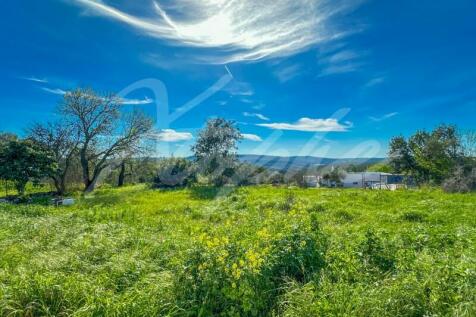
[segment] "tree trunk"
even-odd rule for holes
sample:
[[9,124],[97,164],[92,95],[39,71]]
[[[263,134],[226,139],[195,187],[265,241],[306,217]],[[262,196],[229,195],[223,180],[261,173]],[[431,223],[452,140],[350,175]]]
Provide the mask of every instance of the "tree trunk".
[[80,153],[80,161],[82,169],[82,173],[83,183],[85,187],[85,192],[89,188],[92,182],[90,181],[89,174],[89,163],[86,157],[86,150],[83,149]]
[[120,165],[120,173],[119,173],[117,186],[120,187],[122,187],[124,184],[126,168],[126,164],[125,161],[122,161]]
[[66,186],[65,175],[60,179],[58,191],[60,195],[64,195],[66,192]]
[[60,181],[57,177],[52,177],[54,184],[55,190],[56,188],[56,192],[58,195],[62,195],[63,193],[61,186]]
[[96,187],[99,177],[105,167],[106,166],[102,166],[101,168],[96,167],[93,172],[93,175],[91,180],[88,179],[88,183],[85,187],[85,193],[89,193],[93,191]]
[[25,192],[27,181],[19,180],[21,181],[17,181],[15,186],[17,191],[19,195],[19,196],[23,196],[25,193]]
[[84,192],[86,193],[90,193],[95,190],[97,179],[94,179],[91,181],[88,180],[88,185],[86,185]]

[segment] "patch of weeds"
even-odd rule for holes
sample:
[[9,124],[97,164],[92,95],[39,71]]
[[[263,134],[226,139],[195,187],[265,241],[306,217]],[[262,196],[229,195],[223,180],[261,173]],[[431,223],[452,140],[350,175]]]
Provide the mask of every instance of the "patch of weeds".
[[296,202],[296,197],[294,193],[290,191],[286,192],[284,199],[278,206],[278,208],[282,211],[288,212],[292,209]]
[[212,223],[219,223],[223,221],[224,217],[225,216],[219,213],[215,212],[208,215],[208,221]]
[[204,218],[203,213],[197,210],[192,210],[191,214],[190,212],[190,217],[194,220],[202,219]]
[[350,222],[354,219],[354,215],[347,211],[343,210],[339,210],[334,213],[334,214],[337,219],[342,222]]
[[392,248],[390,244],[385,244],[381,236],[376,234],[374,231],[369,229],[366,233],[364,241],[360,245],[360,250],[359,255],[361,259],[365,266],[378,269],[380,271],[385,273],[394,270],[396,264],[394,248]]
[[325,266],[326,239],[316,224],[311,230],[304,228],[298,228],[276,239],[267,240],[265,247],[255,246],[251,248],[244,247],[237,241],[233,241],[225,236],[209,236],[203,233],[187,255],[183,271],[176,276],[175,290],[179,305],[189,312],[188,316],[271,316],[271,312],[277,305],[289,281],[295,281],[299,283],[309,283]]
[[407,211],[406,213],[405,211],[401,217],[401,219],[402,219],[406,221],[413,222],[422,222],[426,221],[426,216],[424,213],[417,211]]
[[322,213],[326,211],[326,207],[321,203],[315,203],[305,209],[309,212],[312,213]]
[[191,214],[195,211],[189,206],[185,206],[182,208],[182,212],[185,214]]

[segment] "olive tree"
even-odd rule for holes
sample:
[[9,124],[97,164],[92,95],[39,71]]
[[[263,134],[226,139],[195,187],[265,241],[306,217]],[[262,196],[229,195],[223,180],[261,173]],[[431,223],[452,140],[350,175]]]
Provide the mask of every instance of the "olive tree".
[[208,178],[210,182],[217,186],[221,186],[231,179],[236,170],[236,156],[237,142],[242,139],[242,135],[234,122],[221,118],[215,118],[207,121],[205,128],[200,131],[196,144],[192,148],[201,173]]

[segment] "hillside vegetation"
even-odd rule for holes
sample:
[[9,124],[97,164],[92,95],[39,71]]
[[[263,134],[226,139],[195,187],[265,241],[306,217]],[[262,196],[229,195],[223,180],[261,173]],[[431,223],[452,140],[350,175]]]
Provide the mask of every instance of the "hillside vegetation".
[[40,205],[0,205],[0,315],[5,316],[253,316],[476,316],[476,310],[476,194],[446,194],[438,190],[378,191],[323,189],[293,189],[270,187],[253,187],[220,190],[205,187],[170,191],[150,190],[143,186],[132,186],[120,189],[100,190],[71,207],[54,207]]

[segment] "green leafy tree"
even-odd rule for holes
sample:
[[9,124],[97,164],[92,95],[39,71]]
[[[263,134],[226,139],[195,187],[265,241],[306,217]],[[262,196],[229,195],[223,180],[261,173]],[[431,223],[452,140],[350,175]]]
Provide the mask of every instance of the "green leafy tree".
[[18,192],[22,195],[25,193],[25,188],[28,181],[39,182],[41,178],[49,176],[55,171],[56,167],[55,161],[52,154],[46,151],[30,140],[12,140],[0,148],[0,177],[13,182]]
[[456,166],[459,160],[462,156],[460,139],[454,126],[441,125],[430,133],[423,131],[419,131],[409,139],[409,146],[413,154],[417,167],[416,173],[422,181],[431,183],[440,184],[445,178],[449,176]]
[[236,156],[237,142],[242,139],[242,135],[234,122],[221,118],[217,118],[208,120],[205,128],[200,132],[196,143],[192,148],[197,162],[200,168],[201,173],[208,178],[210,182],[217,186],[221,186],[229,181],[235,172],[237,159]]
[[390,143],[389,150],[389,164],[395,172],[409,174],[416,178],[419,183],[426,183],[439,184],[453,172],[458,164],[464,159],[464,154],[461,142],[461,138],[454,126],[446,125],[440,125],[431,132],[423,131],[418,131],[407,140],[401,136],[393,138]]
[[[0,133],[0,153],[2,150],[2,148],[6,146],[10,141],[14,141],[18,140],[18,138],[15,134],[9,133]],[[0,179],[4,188],[5,192],[5,196],[8,196],[9,189],[10,189],[12,184],[7,179],[3,179],[0,173]],[[1,166],[0,169],[1,171]]]

